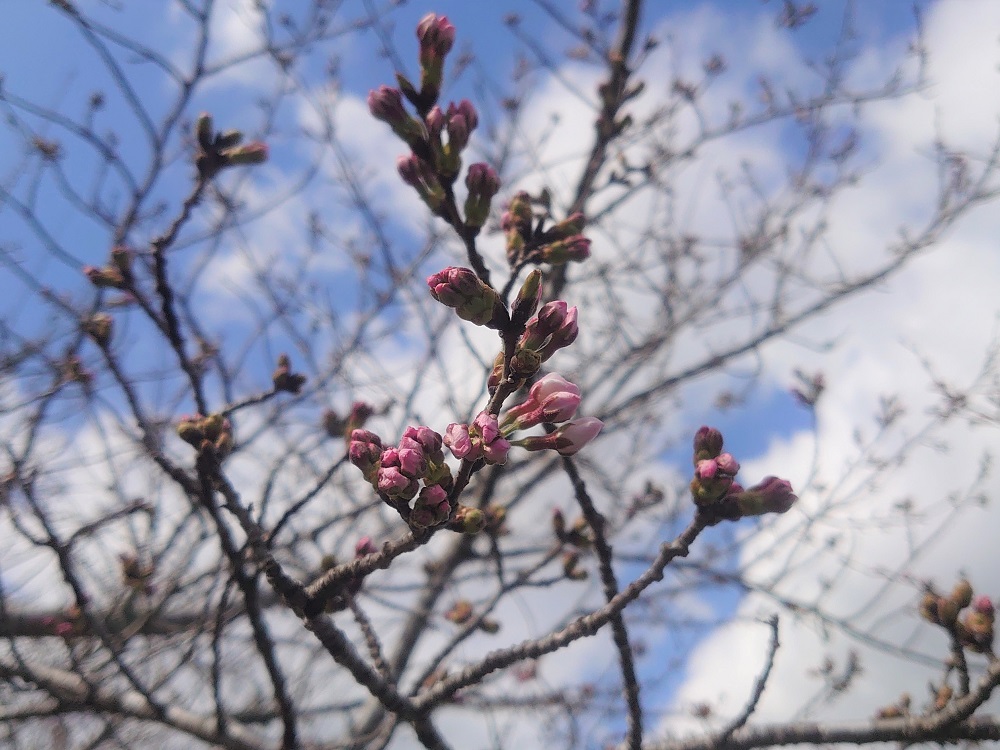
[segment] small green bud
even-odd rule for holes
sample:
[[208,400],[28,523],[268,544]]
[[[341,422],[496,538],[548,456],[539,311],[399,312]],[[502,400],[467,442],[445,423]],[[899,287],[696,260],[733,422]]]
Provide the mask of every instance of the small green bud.
[[535,268],[527,277],[522,285],[512,306],[511,319],[513,326],[520,330],[537,310],[542,298],[542,271]]

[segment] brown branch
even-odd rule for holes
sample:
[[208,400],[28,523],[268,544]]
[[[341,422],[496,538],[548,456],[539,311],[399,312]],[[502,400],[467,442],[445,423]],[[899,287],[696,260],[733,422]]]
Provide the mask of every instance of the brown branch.
[[23,662],[19,663],[6,656],[0,656],[0,676],[6,680],[19,679],[33,684],[46,691],[56,699],[80,711],[95,710],[102,713],[127,717],[169,726],[211,744],[232,750],[271,750],[271,746],[260,741],[256,735],[239,726],[230,724],[226,736],[219,736],[214,716],[197,714],[175,706],[166,706],[159,712],[138,692],[130,691],[119,693],[89,683],[76,674],[47,666]]
[[491,652],[480,662],[451,677],[446,678],[418,696],[414,704],[420,709],[437,704],[447,699],[460,689],[476,683],[488,674],[526,659],[535,658],[560,649],[582,638],[594,635],[616,615],[637,598],[646,588],[663,578],[665,568],[674,558],[687,556],[690,546],[706,526],[706,520],[697,515],[689,526],[672,543],[664,543],[652,565],[627,587],[603,607],[574,620],[561,630],[539,639],[525,641],[512,647]]
[[[563,457],[562,464],[573,485],[575,497],[593,534],[594,548],[598,558],[600,574],[606,600],[611,603],[619,592],[619,585],[613,569],[613,551],[606,534],[606,521],[603,515],[598,511],[588,493],[584,482],[571,458]],[[611,618],[612,633],[622,674],[622,685],[627,707],[626,747],[630,750],[640,750],[643,732],[643,722],[639,680],[636,673],[632,649],[623,615],[620,611]]]
[[765,689],[772,670],[779,643],[778,616],[774,615],[767,621],[771,631],[771,636],[763,670],[757,679],[751,695],[743,711],[728,724],[719,734],[715,741],[717,745],[722,746],[731,738],[733,734],[745,725],[754,712]]

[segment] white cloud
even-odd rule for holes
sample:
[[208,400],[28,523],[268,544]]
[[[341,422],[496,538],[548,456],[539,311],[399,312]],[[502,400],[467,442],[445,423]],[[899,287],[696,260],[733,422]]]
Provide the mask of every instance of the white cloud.
[[[800,484],[808,471],[816,471],[797,508],[745,539],[740,567],[753,579],[805,606],[816,606],[869,638],[945,660],[948,646],[940,632],[918,621],[915,606],[920,580],[931,579],[946,590],[964,570],[979,591],[996,595],[1000,586],[990,542],[993,510],[961,498],[974,487],[983,452],[1000,450],[1000,436],[989,430],[971,430],[959,419],[922,432],[934,420],[928,411],[935,402],[933,376],[959,390],[972,385],[996,330],[996,294],[1000,265],[993,246],[998,227],[994,216],[980,210],[931,252],[872,292],[804,327],[800,332],[808,341],[838,341],[832,350],[811,353],[788,341],[768,347],[764,362],[777,383],[796,365],[824,370],[829,386],[819,405],[818,464],[813,466],[811,436],[804,434],[771,445],[765,455],[743,466],[749,477],[780,470]],[[878,254],[900,225],[926,214],[935,191],[935,168],[928,158],[937,133],[975,155],[985,155],[996,137],[1000,97],[995,96],[998,52],[994,23],[984,22],[964,4],[943,2],[933,5],[925,17],[932,84],[926,93],[873,106],[864,117],[870,130],[862,134],[885,146],[884,160],[857,189],[838,201],[830,218],[831,240],[848,265]],[[908,690],[921,709],[927,699],[924,684],[942,673],[828,628],[810,613],[786,614],[782,618],[781,649],[758,715],[761,720],[787,720],[821,691],[823,682],[811,672],[828,653],[841,665],[849,649],[859,649],[864,671],[854,688],[820,711],[827,717],[864,719]],[[738,623],[709,634],[692,656],[686,681],[676,698],[679,711],[705,699],[732,716],[741,708],[762,665],[768,629],[747,623],[755,616],[780,609],[767,595],[746,596],[737,611]],[[873,418],[882,396],[896,394],[908,412],[880,439]],[[890,457],[905,450],[906,463],[872,467],[853,440],[858,425],[878,456]],[[674,717],[664,722],[663,731],[698,731],[698,721]],[[908,500],[914,504],[910,520],[895,504]],[[891,61],[872,51],[865,63]],[[933,364],[931,374],[924,370],[923,358]]]

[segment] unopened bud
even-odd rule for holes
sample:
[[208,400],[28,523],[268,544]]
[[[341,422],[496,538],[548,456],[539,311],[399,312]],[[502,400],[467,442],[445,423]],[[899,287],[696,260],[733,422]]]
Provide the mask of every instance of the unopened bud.
[[204,434],[200,424],[200,416],[182,418],[178,424],[176,430],[179,437],[186,442],[195,447],[199,446],[204,438]]
[[768,513],[786,513],[798,499],[793,492],[791,485],[788,481],[771,476],[754,486],[734,496],[743,516],[761,515]]
[[230,129],[220,133],[215,137],[214,148],[217,150],[229,149],[239,145],[242,142],[244,135],[242,131],[235,129]]
[[269,154],[269,150],[267,144],[260,142],[252,142],[245,145],[225,150],[220,152],[220,156],[223,160],[224,166],[233,166],[254,165],[263,163],[267,161]]
[[519,329],[526,324],[529,318],[535,314],[542,297],[542,271],[535,268],[527,277],[522,285],[512,306],[511,313],[511,319],[512,325]]
[[562,564],[564,576],[569,579],[578,581],[585,580],[588,576],[587,571],[579,568],[579,563],[580,557],[578,551],[572,550],[564,554],[562,558]]
[[720,431],[714,428],[703,426],[697,432],[694,439],[694,463],[697,464],[699,460],[713,459],[719,456],[722,451],[723,443],[723,437]]
[[307,379],[304,375],[292,372],[291,367],[290,360],[287,354],[279,355],[276,368],[272,375],[273,386],[275,391],[297,394],[300,392]]
[[938,603],[939,597],[931,590],[927,590],[923,595],[919,607],[919,613],[922,618],[933,624],[941,624],[938,614]]
[[566,542],[566,527],[564,513],[558,508],[554,508],[552,516],[552,523],[553,533],[560,542]]
[[575,212],[562,221],[557,223],[548,229],[543,234],[543,239],[547,242],[551,242],[568,238],[581,233],[586,223],[584,214],[580,212]]
[[83,268],[83,273],[94,286],[100,288],[108,288],[121,289],[126,287],[126,280],[120,271],[115,267],[96,268],[92,266],[87,266]]
[[960,609],[957,603],[951,599],[942,597],[937,599],[937,614],[938,620],[944,627],[952,627],[957,621]]
[[951,594],[951,599],[955,602],[959,609],[963,609],[971,604],[973,596],[973,590],[970,582],[966,579],[962,579],[956,585]]
[[473,612],[473,606],[468,600],[460,599],[454,603],[450,609],[444,615],[445,619],[455,624],[463,624],[471,619]]
[[437,211],[445,200],[446,194],[436,174],[431,166],[414,154],[406,156],[400,156],[397,160],[397,170],[404,182],[417,190],[419,196],[432,211]]
[[478,126],[478,115],[473,105],[467,100],[462,100],[459,105],[450,104],[447,111],[446,126],[449,138],[448,148],[451,155],[455,156],[467,146],[471,132]]
[[201,113],[198,117],[195,126],[195,132],[196,138],[202,150],[207,151],[212,148],[213,140],[213,117],[208,113]]
[[484,618],[479,622],[478,629],[489,634],[495,634],[500,630],[500,626],[499,622],[490,618]]
[[355,558],[358,558],[377,553],[377,549],[370,536],[362,536],[357,542],[355,546]]
[[558,240],[542,247],[539,251],[540,260],[551,265],[562,265],[568,262],[581,262],[590,257],[590,240],[582,235],[577,235],[564,239]]
[[464,534],[477,534],[485,528],[487,523],[487,517],[481,510],[463,505],[458,505],[453,519],[449,524],[449,528]]
[[110,342],[113,326],[113,322],[111,316],[105,313],[96,313],[82,323],[82,329],[102,348],[107,346]]
[[511,376],[517,378],[528,378],[535,374],[541,366],[542,360],[541,356],[536,351],[522,347],[518,347],[513,356],[510,363]]
[[450,267],[428,277],[427,283],[433,297],[439,302],[455,309],[460,318],[478,325],[483,325],[493,328],[501,328],[509,322],[509,316],[496,291],[491,287],[483,282],[470,269]]
[[492,199],[500,189],[500,180],[494,169],[485,163],[473,163],[468,169],[465,182],[468,189],[468,195],[464,206],[465,222],[467,226],[474,228],[482,227],[488,217]]

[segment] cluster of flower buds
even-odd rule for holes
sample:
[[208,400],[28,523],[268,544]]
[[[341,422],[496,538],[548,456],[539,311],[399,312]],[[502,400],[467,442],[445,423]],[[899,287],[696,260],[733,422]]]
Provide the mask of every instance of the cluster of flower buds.
[[[436,104],[427,115],[425,123],[435,167],[446,183],[451,184],[460,172],[462,151],[468,146],[471,134],[478,125],[478,114],[470,101],[464,99],[458,104],[451,102],[445,112]],[[478,164],[477,171],[490,171],[489,167],[484,164]],[[447,143],[442,138],[442,134],[447,134]]]
[[521,190],[511,200],[501,219],[501,228],[505,234],[508,263],[513,267],[525,263],[547,263],[553,265],[561,265],[571,261],[583,261],[590,256],[590,240],[581,233],[585,224],[585,216],[577,212],[545,229],[539,224],[535,225],[531,195]]
[[[442,81],[444,59],[454,44],[455,28],[446,17],[431,13],[422,19],[417,28],[420,51],[421,84],[419,92],[402,74],[397,74],[399,89],[383,85],[368,94],[368,108],[375,118],[388,124],[394,132],[411,150],[410,155],[398,157],[397,167],[402,180],[417,190],[419,196],[432,211],[451,220],[458,217],[444,205],[450,194],[450,189],[461,172],[462,156],[479,121],[476,109],[468,100],[449,103],[445,110],[437,104]],[[483,226],[489,213],[490,204],[500,187],[500,181],[495,171],[486,163],[476,163],[469,167],[466,177],[468,196],[465,203],[464,227],[476,232]],[[416,117],[407,111],[404,98],[415,108]]]
[[[510,364],[509,380],[513,384],[520,385],[523,381],[536,373],[543,362],[547,361],[555,352],[572,344],[576,339],[579,333],[576,307],[569,307],[565,301],[557,300],[546,304],[527,322],[524,332],[518,342]],[[491,393],[495,392],[504,375],[504,360],[502,352],[497,357],[488,380],[488,387]]]
[[475,324],[497,329],[502,328],[509,323],[509,315],[496,290],[484,282],[470,269],[458,267],[448,267],[428,277],[427,284],[434,299],[449,307],[454,308],[459,317]]
[[734,480],[740,468],[739,464],[731,454],[723,452],[723,436],[717,429],[703,426],[695,434],[693,450],[694,476],[690,484],[690,489],[695,503],[714,524],[724,520],[736,520],[743,517],[787,512],[797,500],[789,481],[770,476],[759,483],[746,489]]
[[[946,597],[938,595],[931,586],[927,586],[920,605],[920,613],[923,618],[954,633],[961,645],[976,653],[991,653],[994,633],[995,608],[990,598],[984,595],[974,596],[974,591],[968,580],[962,579],[956,585],[950,595]],[[967,610],[964,616],[960,617],[962,610]]]
[[132,266],[133,252],[124,246],[116,246],[111,250],[109,263],[100,269],[90,265],[83,268],[83,273],[94,286],[100,288],[125,289],[132,285],[133,281]]
[[177,427],[177,433],[180,438],[202,452],[213,451],[217,457],[224,457],[231,452],[233,445],[233,439],[232,426],[230,420],[221,414],[216,413],[208,416],[203,416],[199,414],[181,417]]
[[450,423],[444,437],[444,443],[456,458],[473,462],[482,460],[491,465],[505,463],[511,444],[502,436],[496,416],[486,411],[481,411],[471,424]]
[[530,436],[512,441],[508,444],[521,447],[529,451],[554,450],[565,456],[574,455],[603,429],[603,421],[590,417],[569,421],[575,414],[580,402],[580,392],[577,386],[554,373],[550,373],[539,380],[530,388],[527,400],[509,409],[500,425],[500,434],[506,437],[519,430],[527,429],[542,424],[560,424],[558,428],[546,435]]
[[447,521],[451,515],[449,496],[453,483],[451,472],[444,459],[442,436],[427,427],[411,427],[405,430],[397,447],[384,448],[379,437],[368,430],[356,429],[352,432],[348,452],[349,460],[361,470],[367,481],[396,509],[412,528],[420,529],[438,525]]
[[276,392],[286,392],[294,394],[298,394],[308,378],[304,375],[292,372],[290,359],[286,353],[278,356],[277,366],[272,375],[273,386]]
[[243,133],[238,130],[228,130],[215,133],[212,115],[202,112],[195,124],[195,134],[199,149],[195,159],[195,164],[202,179],[208,180],[227,167],[259,164],[267,161],[269,152],[266,143],[256,141],[243,144]]

